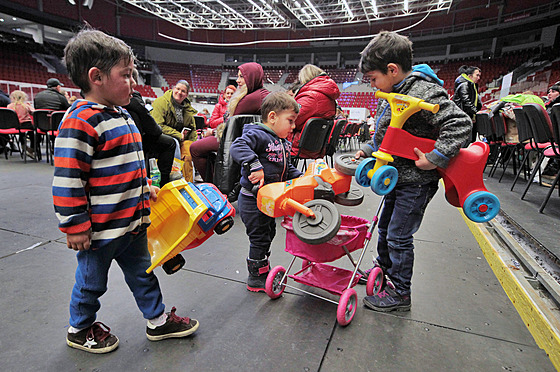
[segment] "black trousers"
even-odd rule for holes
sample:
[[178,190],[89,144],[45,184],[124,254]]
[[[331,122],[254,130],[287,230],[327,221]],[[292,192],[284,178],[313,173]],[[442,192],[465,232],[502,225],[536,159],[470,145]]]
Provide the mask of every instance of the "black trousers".
[[176,144],[175,140],[170,136],[163,134],[154,140],[149,139],[143,142],[144,150],[146,157],[147,170],[149,167],[148,159],[150,155],[157,158],[157,162],[161,175],[161,180],[160,187],[164,185],[168,182],[172,168]]

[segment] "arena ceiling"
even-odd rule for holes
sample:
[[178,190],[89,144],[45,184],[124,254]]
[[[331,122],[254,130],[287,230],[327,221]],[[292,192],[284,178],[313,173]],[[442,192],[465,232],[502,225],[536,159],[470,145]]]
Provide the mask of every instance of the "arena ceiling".
[[235,30],[316,28],[326,26],[336,26],[361,23],[368,23],[387,18],[417,15],[449,10],[454,0],[337,0],[333,1],[319,0],[236,0],[232,1],[206,0],[124,0],[124,2],[135,6],[162,19],[189,30],[202,29]]

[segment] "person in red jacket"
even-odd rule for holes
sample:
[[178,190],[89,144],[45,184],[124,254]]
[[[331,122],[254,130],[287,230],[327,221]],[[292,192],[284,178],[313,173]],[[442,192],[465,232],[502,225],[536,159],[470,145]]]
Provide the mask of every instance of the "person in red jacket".
[[227,106],[230,99],[233,94],[238,89],[232,85],[228,85],[223,95],[218,99],[218,103],[214,106],[214,110],[212,111],[212,115],[208,121],[208,126],[213,129],[224,122],[224,116],[227,110]]
[[213,172],[207,172],[208,160],[208,155],[214,151],[218,151],[221,129],[227,121],[227,117],[244,114],[260,114],[262,101],[270,92],[263,87],[264,73],[262,66],[258,63],[250,62],[239,66],[238,76],[236,81],[238,86],[228,103],[226,113],[222,115],[223,123],[217,126],[217,135],[204,138],[193,143],[190,150],[194,165],[204,182],[213,182]]
[[288,138],[292,143],[292,155],[297,154],[299,146],[299,140],[304,127],[307,120],[313,117],[317,117],[329,119],[334,119],[336,112],[336,100],[340,95],[340,91],[337,84],[320,68],[311,64],[306,64],[300,71],[298,77],[301,86],[297,91],[294,98],[301,106],[300,112],[296,121],[296,127],[293,132]]

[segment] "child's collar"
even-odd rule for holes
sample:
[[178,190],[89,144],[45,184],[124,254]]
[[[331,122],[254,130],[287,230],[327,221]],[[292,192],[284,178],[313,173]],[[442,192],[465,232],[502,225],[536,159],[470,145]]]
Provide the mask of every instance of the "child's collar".
[[271,133],[275,135],[277,134],[271,129],[271,128],[266,125],[267,124],[262,123],[258,122],[260,123],[255,123],[258,125],[264,128]]
[[394,89],[397,89],[401,87],[404,83],[411,75],[412,71],[410,71],[400,82],[394,85],[393,86]]

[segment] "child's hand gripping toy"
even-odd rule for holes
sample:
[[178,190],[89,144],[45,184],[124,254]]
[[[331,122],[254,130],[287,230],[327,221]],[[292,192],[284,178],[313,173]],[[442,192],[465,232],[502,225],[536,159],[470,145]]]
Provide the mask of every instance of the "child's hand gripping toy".
[[287,181],[268,184],[260,188],[257,195],[257,205],[262,212],[271,217],[277,217],[289,215],[293,217],[293,226],[294,232],[299,239],[310,244],[321,244],[333,238],[339,230],[341,222],[341,217],[333,202],[345,205],[359,205],[363,200],[363,192],[355,188],[351,190],[350,186],[357,161],[351,157],[347,156],[337,160],[337,170],[329,168],[324,160],[319,159],[312,162],[302,177]]
[[229,230],[233,225],[233,216],[235,216],[235,210],[220,191],[213,184],[203,184],[195,185],[182,179],[165,184],[159,192],[157,202],[151,204],[151,224],[147,231],[148,239],[148,246],[152,259],[152,264],[146,272],[150,272],[160,264],[168,275],[176,272],[185,264],[185,260],[179,253],[184,250],[197,247],[209,238],[213,233],[222,234]]
[[[367,159],[361,162],[356,171],[355,177],[358,184],[365,187],[369,186],[377,195],[385,195],[392,191],[398,181],[398,173],[397,169],[386,164],[393,161],[393,155],[417,161],[417,156],[414,152],[415,147],[424,153],[428,153],[434,149],[435,140],[416,137],[401,128],[409,117],[422,109],[435,113],[439,110],[439,105],[430,104],[418,98],[399,94],[376,91],[375,96],[387,100],[390,105],[392,115],[390,125],[378,150],[372,154],[376,159]],[[482,142],[474,142],[467,148],[460,149],[459,154],[452,159],[446,169],[436,168],[444,180],[446,200],[455,207],[462,207],[466,216],[474,222],[486,222],[495,217],[499,211],[500,205],[498,198],[486,190],[482,179],[482,175],[489,151],[489,146]]]

